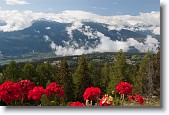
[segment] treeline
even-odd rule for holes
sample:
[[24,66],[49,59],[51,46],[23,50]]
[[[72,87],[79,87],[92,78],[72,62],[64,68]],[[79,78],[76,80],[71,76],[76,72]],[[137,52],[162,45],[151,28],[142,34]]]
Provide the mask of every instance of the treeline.
[[97,64],[97,65],[87,61],[83,54],[78,61],[78,67],[69,66],[67,62],[66,58],[62,58],[60,66],[52,65],[48,62],[46,63],[36,64],[29,62],[22,65],[18,65],[15,61],[11,61],[5,68],[0,76],[0,85],[5,81],[9,80],[15,82],[25,79],[27,79],[35,83],[35,85],[39,85],[45,87],[51,82],[55,82],[61,85],[64,90],[64,102],[67,103],[73,101],[79,101],[83,102],[83,93],[85,89],[92,86],[101,88],[103,94],[112,94],[112,91],[114,91],[117,84],[122,81],[126,81],[132,84],[133,89],[134,89],[133,93],[140,94],[144,96],[149,97],[154,95],[160,97],[160,51],[156,54],[152,54],[149,52],[145,54],[142,60],[135,65],[128,64],[126,61],[126,57],[123,51],[121,49],[116,55],[113,63],[107,62],[103,64]]

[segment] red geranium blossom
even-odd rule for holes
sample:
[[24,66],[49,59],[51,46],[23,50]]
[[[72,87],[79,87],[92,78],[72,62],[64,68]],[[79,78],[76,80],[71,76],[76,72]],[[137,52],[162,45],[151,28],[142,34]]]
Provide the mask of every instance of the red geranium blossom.
[[142,105],[144,104],[144,100],[142,96],[137,94],[135,94],[133,95],[128,97],[128,101],[134,100],[135,101]]
[[45,91],[43,87],[39,86],[35,87],[34,88],[34,89],[29,91],[27,96],[29,101],[30,100],[32,100],[30,99],[37,101],[39,101],[40,100],[42,95],[45,94]]
[[21,98],[22,102],[24,100],[26,96],[24,95],[27,95],[29,91],[33,89],[34,87],[34,83],[28,80],[20,80],[22,81],[18,82],[18,86],[19,84],[21,91],[22,89],[22,100]]
[[68,105],[71,106],[86,106],[84,104],[79,102],[78,100],[77,102],[73,102],[70,104]]
[[53,82],[49,84],[46,88],[45,92],[48,99],[50,98],[52,94],[57,94],[60,96],[58,97],[63,97],[64,96],[64,92],[60,85],[58,84],[55,83],[57,82]]
[[27,94],[28,92],[34,88],[34,83],[29,80],[20,80],[22,81],[18,82],[19,85],[22,90],[23,94]]
[[130,84],[126,82],[122,82],[124,81],[120,82],[116,87],[116,92],[120,94],[128,95],[132,93],[132,88],[131,84]]
[[11,103],[13,100],[17,99],[21,99],[22,93],[22,92],[19,85],[16,83],[14,83],[10,81],[7,81],[3,83],[0,87],[0,99],[7,103]]
[[111,106],[113,102],[113,97],[109,96],[105,94],[106,95],[102,95],[104,96],[100,99],[99,106]]
[[128,98],[128,102],[129,101],[133,100],[133,96],[129,96]]
[[84,93],[83,96],[84,100],[91,99],[89,100],[93,100],[99,97],[101,93],[101,92],[100,88],[96,87],[89,87],[91,88],[87,88]]

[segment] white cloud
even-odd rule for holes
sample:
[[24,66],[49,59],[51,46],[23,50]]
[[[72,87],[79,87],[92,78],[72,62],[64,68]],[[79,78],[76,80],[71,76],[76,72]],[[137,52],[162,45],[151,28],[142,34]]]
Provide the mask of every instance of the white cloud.
[[[88,12],[80,11],[64,11],[61,13],[56,14],[54,13],[35,13],[31,11],[20,11],[12,10],[14,11],[5,10],[7,11],[1,10],[0,11],[0,22],[4,22],[3,23],[0,27],[0,31],[4,31],[5,32],[21,30],[31,26],[33,22],[42,19],[44,19],[61,23],[71,23],[71,26],[66,28],[67,31],[70,36],[70,38],[73,37],[72,32],[72,31],[77,29],[79,31],[90,38],[99,38],[100,42],[95,48],[89,47],[90,48],[86,50],[84,46],[77,49],[75,47],[79,45],[74,41],[72,41],[72,44],[67,41],[64,43],[68,45],[64,47],[58,45],[47,36],[44,36],[45,41],[46,41],[50,42],[50,46],[52,50],[54,50],[57,55],[79,55],[84,53],[99,52],[115,52],[119,50],[119,49],[123,49],[123,51],[128,51],[130,46],[132,46],[139,50],[141,52],[146,52],[149,50],[153,50],[151,51],[156,52],[156,48],[158,45],[158,41],[150,36],[148,36],[146,40],[142,43],[143,42],[139,42],[132,38],[130,38],[126,41],[112,41],[110,38],[99,32],[92,33],[90,26],[86,26],[82,28],[84,24],[82,23],[85,21],[89,21],[107,24],[109,30],[119,30],[124,28],[135,31],[132,29],[139,26],[138,30],[150,30],[155,33],[153,34],[160,35],[160,12],[140,13],[140,14],[136,16],[126,15],[108,16],[104,16],[93,14]],[[46,27],[46,29],[50,29],[50,27]]]
[[30,4],[24,0],[5,0],[6,2],[6,4],[11,5],[21,5]]
[[1,26],[0,27],[0,31],[9,32],[7,31],[12,31],[21,30],[25,28],[30,27],[32,25],[32,21],[35,19],[39,19],[39,17],[37,18],[36,16],[32,16],[32,12],[30,11],[20,12],[15,10],[11,11],[1,11],[0,9],[0,20],[5,23],[6,23],[5,25]]
[[[64,11],[60,13],[57,14],[53,13],[35,13],[31,11],[19,11],[15,10],[11,11],[7,10],[6,11],[2,10],[0,10],[0,21],[7,23],[5,24],[7,25],[0,26],[0,31],[12,31],[21,30],[28,27],[32,25],[33,22],[37,20],[44,19],[58,22],[63,23],[73,23],[73,25],[70,29],[69,27],[68,30],[70,33],[71,35],[71,30],[79,28],[83,24],[80,22],[87,21],[91,21],[95,22],[102,23],[109,25],[109,30],[119,30],[124,28],[130,30],[131,29],[139,26],[139,30],[150,30],[159,35],[160,33],[160,12],[140,13],[141,14],[136,16],[126,15],[108,16],[104,16],[93,14],[89,12],[79,11]],[[126,28],[124,27],[128,26],[128,28]]]
[[72,32],[74,30],[80,29],[83,25],[80,21],[75,21],[77,22],[73,22],[73,24],[69,27],[66,28],[66,30],[68,34],[70,37],[71,39],[73,37]]
[[46,27],[47,30],[50,30],[52,28],[50,27]]
[[97,35],[100,39],[100,44],[98,45],[97,46],[94,50],[96,52],[116,52],[121,49],[124,51],[128,51],[129,49],[129,47],[127,43],[126,42],[115,40],[117,41],[112,41],[110,38],[99,32],[97,32]]
[[139,42],[132,38],[130,38],[127,40],[128,46],[133,46],[141,52],[144,52],[142,53],[149,51],[154,52],[152,53],[157,53],[157,50],[156,50],[159,45],[159,43],[157,39],[153,38],[151,37],[153,36],[147,36],[147,37],[144,42],[144,43]]
[[147,36],[147,37],[143,43],[136,40],[132,38],[130,38],[126,41],[121,41],[115,40],[117,41],[112,41],[110,38],[99,32],[96,32],[96,36],[100,39],[100,43],[94,48],[90,47],[87,49],[83,46],[79,48],[75,48],[75,45],[73,44],[77,44],[76,42],[72,44],[69,44],[69,40],[67,43],[67,46],[60,46],[58,45],[53,41],[46,35],[44,36],[45,40],[46,41],[50,42],[50,46],[53,51],[54,51],[56,55],[60,55],[64,56],[71,55],[78,55],[90,53],[95,52],[116,52],[120,50],[121,49],[125,52],[127,52],[130,48],[130,46],[132,46],[138,50],[138,51],[143,52],[151,51],[151,52],[155,53],[158,51],[156,50],[159,45],[158,39],[152,38],[152,36]]
[[156,27],[158,28],[153,29],[153,33],[156,35],[160,35],[160,27]]
[[45,41],[51,41],[49,37],[46,35],[42,36],[45,38]]

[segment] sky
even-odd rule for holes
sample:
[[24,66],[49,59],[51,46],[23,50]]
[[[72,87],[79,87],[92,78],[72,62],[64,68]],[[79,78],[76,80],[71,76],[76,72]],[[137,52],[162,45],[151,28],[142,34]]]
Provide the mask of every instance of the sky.
[[150,12],[155,11],[160,11],[160,0],[0,0],[0,10],[15,10],[22,11],[29,10],[35,12],[54,13],[59,13],[66,10],[80,10],[89,12],[104,16],[121,15],[137,15],[140,13]]

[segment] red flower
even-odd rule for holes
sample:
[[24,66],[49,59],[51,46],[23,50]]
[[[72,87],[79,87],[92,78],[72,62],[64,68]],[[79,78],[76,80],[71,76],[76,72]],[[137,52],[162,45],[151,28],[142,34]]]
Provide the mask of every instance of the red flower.
[[84,104],[79,102],[78,100],[77,102],[73,102],[68,106],[86,106]]
[[49,84],[46,88],[45,92],[48,99],[50,98],[52,94],[57,94],[60,96],[58,97],[63,97],[64,96],[64,92],[60,85],[58,84],[55,83],[57,82],[53,82]]
[[91,88],[87,88],[84,93],[83,96],[84,100],[91,99],[89,100],[93,100],[99,97],[101,93],[101,92],[100,88],[96,87],[89,87]]
[[116,87],[116,92],[120,93],[118,94],[123,94],[128,95],[132,93],[132,88],[131,84],[130,84],[126,82],[120,82]]
[[22,90],[23,94],[26,94],[26,96],[28,92],[34,88],[34,83],[28,80],[20,80],[22,81],[18,82],[19,85]]
[[133,100],[133,96],[129,96],[128,98],[128,102],[129,101]]
[[99,106],[111,106],[113,102],[113,97],[106,95],[102,95],[104,96],[100,99]]
[[0,99],[7,103],[11,103],[12,101],[16,99],[20,99],[22,95],[22,92],[19,85],[16,83],[14,83],[10,81],[7,81],[3,83],[0,87]]
[[45,94],[45,91],[43,87],[39,86],[35,87],[34,88],[34,89],[29,91],[27,96],[29,101],[30,100],[32,100],[30,99],[37,101],[39,101],[40,100],[42,95]]
[[29,91],[33,89],[34,87],[34,83],[29,81],[30,80],[20,80],[22,81],[18,82],[18,84],[20,87],[22,91],[22,96],[21,101],[23,101],[26,96],[24,95],[27,95]]
[[134,96],[129,96],[128,101],[134,100],[135,101],[142,105],[144,104],[144,100],[142,96],[137,94],[132,95]]

